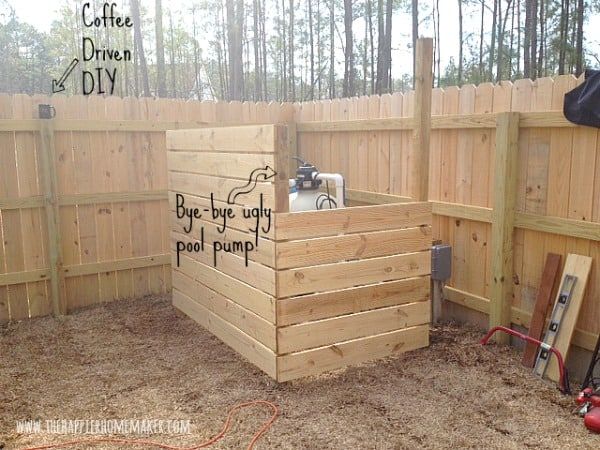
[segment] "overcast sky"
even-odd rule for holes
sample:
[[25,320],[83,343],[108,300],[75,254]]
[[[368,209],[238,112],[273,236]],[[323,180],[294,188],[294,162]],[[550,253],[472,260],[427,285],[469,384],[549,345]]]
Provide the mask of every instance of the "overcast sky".
[[[57,8],[66,2],[62,0],[8,0],[15,10],[20,20],[27,22],[42,31],[49,31],[51,23],[57,16]],[[410,43],[411,19],[409,13],[395,13],[393,25],[393,76],[397,78],[403,73],[410,73],[412,69],[412,50],[406,46]],[[441,23],[440,34],[442,38],[441,50],[442,54],[442,67],[446,65],[450,57],[458,55],[458,9],[456,1],[443,0],[439,2]],[[475,10],[470,15],[467,10],[464,26],[465,30],[475,32],[479,29],[480,12]],[[173,10],[187,11],[193,0],[163,0],[163,9],[169,8]],[[592,33],[588,31],[585,35],[588,42],[587,48],[596,53],[600,53],[600,33]],[[600,14],[586,16],[586,30],[600,30]],[[362,39],[364,32],[362,20],[356,20],[355,25],[355,32],[357,39]],[[432,24],[422,24],[420,31],[421,36],[433,36]],[[154,16],[154,0],[140,0],[140,3]],[[432,1],[421,1],[422,7],[430,11]],[[121,5],[123,1],[116,0],[117,5]],[[491,23],[491,14],[487,15]],[[487,29],[492,25],[488,22]]]

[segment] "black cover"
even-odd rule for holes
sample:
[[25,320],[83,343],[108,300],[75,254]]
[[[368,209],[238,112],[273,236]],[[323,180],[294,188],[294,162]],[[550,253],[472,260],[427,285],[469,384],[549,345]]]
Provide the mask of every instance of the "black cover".
[[564,115],[570,121],[577,124],[600,128],[600,70],[586,70],[585,75],[585,81],[580,85],[565,95],[564,104]]

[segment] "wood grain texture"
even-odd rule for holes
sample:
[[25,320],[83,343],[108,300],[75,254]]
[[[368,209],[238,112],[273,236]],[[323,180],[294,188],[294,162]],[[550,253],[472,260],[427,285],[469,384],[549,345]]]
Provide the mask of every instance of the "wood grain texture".
[[277,381],[282,382],[301,377],[308,376],[374,359],[401,353],[419,348],[426,347],[429,343],[429,325],[422,325],[415,327],[409,328],[343,342],[319,348],[277,357]]
[[326,291],[360,285],[365,285],[379,282],[395,280],[417,276],[428,275],[431,269],[431,257],[429,251],[337,263],[283,270],[277,271],[277,296],[282,297]]
[[390,306],[413,302],[426,301],[429,297],[429,277],[417,277],[406,279],[321,293],[280,299],[277,300],[277,325],[282,326],[311,321]]
[[278,242],[276,246],[277,269],[284,269],[321,264],[362,259],[428,250],[431,246],[431,226],[421,227],[346,235],[300,240]]
[[418,203],[412,203],[366,206],[344,209],[309,211],[301,213],[288,213],[278,214],[275,221],[276,233],[276,240],[300,239],[345,234],[422,226],[431,224],[431,205],[425,201]]
[[277,328],[277,346],[278,354],[284,354],[332,344],[353,339],[430,323],[430,304],[428,301],[411,303],[372,310],[315,321]]

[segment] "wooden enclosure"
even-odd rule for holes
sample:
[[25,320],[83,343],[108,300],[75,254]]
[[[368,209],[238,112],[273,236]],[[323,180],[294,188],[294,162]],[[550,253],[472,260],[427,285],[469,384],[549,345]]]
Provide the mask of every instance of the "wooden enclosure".
[[[294,144],[285,125],[267,125],[172,131],[167,132],[170,206],[173,219],[171,237],[174,305],[187,314],[272,377],[281,382],[428,345],[430,315],[429,288],[432,206],[427,202],[393,203],[306,212],[288,212],[289,147]],[[273,179],[256,182],[256,188],[229,203],[230,192],[238,186],[244,186],[253,170],[270,166],[278,173]],[[260,204],[272,211],[270,226],[243,218],[243,213]],[[246,260],[241,248],[236,253],[215,252],[225,242],[254,242],[256,246]],[[234,215],[225,228],[214,215],[215,208],[230,208]],[[203,213],[190,228],[189,217],[176,213],[186,207],[196,207]],[[205,245],[201,251],[192,251],[192,244]],[[262,231],[257,236],[252,233],[259,225]],[[180,245],[190,250],[177,251]]]

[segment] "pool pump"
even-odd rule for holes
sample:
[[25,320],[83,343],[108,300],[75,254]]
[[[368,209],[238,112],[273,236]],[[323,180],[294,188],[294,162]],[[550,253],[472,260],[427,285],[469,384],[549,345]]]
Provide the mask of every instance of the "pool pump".
[[[290,190],[289,199],[290,211],[302,211],[343,208],[345,207],[345,190],[344,179],[341,174],[329,173],[320,173],[314,165],[307,162],[302,161],[298,167],[296,173],[296,179],[289,179]],[[331,192],[335,186],[335,197]]]

